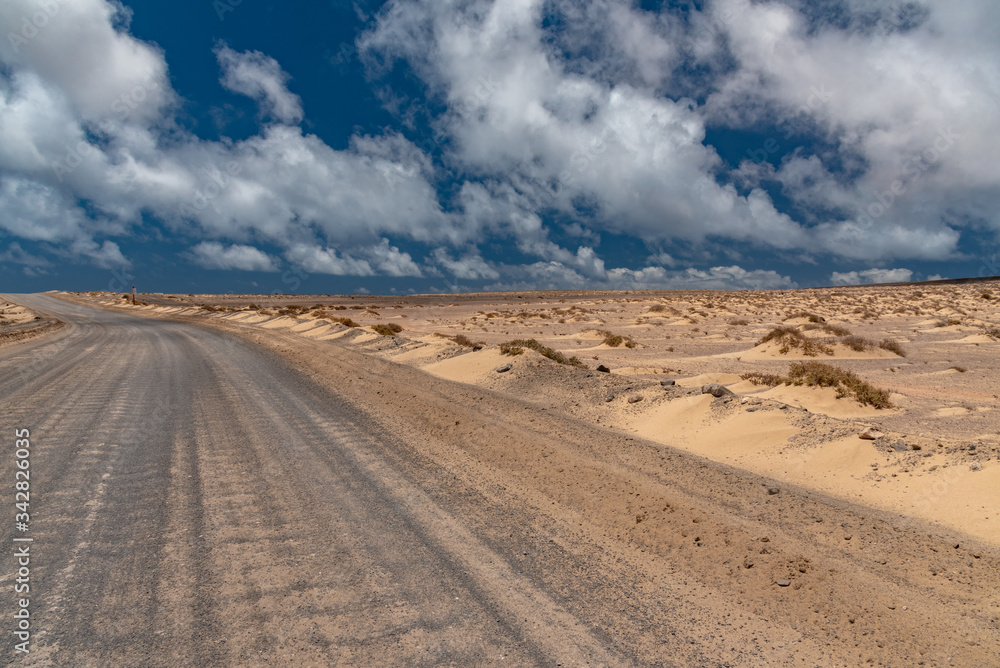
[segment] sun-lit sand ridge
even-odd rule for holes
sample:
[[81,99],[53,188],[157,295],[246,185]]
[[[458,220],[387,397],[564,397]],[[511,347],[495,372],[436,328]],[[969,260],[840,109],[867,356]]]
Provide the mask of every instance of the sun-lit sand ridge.
[[[312,339],[337,341],[444,378],[504,392],[590,421],[849,501],[938,523],[1000,546],[1000,408],[997,360],[1000,355],[1000,285],[994,281],[959,284],[944,283],[765,292],[539,292],[408,296],[141,295],[139,306],[127,305],[120,295],[90,292],[90,298],[125,308],[223,318],[267,329],[290,330]],[[798,384],[787,376],[795,363],[822,363],[854,374],[874,392],[863,406],[851,390]],[[503,354],[502,343],[533,339],[542,352],[560,353],[569,364],[561,364],[522,344],[518,355]],[[718,397],[702,393],[703,384],[721,384],[735,394]],[[858,437],[868,427],[877,429],[871,440]],[[891,407],[875,407],[881,396]]]

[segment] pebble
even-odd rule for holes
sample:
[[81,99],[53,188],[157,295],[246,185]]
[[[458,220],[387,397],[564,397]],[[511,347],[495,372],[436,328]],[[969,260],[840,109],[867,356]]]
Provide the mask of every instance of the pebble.
[[609,368],[602,364],[603,365],[599,365],[596,369],[598,372],[606,373],[610,373],[610,368]]
[[508,363],[500,367],[495,370],[497,373],[504,373],[510,371],[512,368],[512,364]]
[[786,587],[790,586],[791,582],[787,580],[783,580],[778,580],[777,579],[776,584],[781,587]]
[[661,380],[660,382],[661,386],[666,387],[674,386],[676,383],[676,381],[672,379],[668,379],[670,380]]
[[773,487],[769,487],[767,491],[769,495],[775,495],[779,494],[780,490],[779,488]]
[[982,464],[978,461],[976,461],[971,463],[969,467],[970,471],[975,472],[982,471]]
[[868,427],[859,434],[859,438],[866,440],[875,440],[882,437],[884,435],[873,427]]
[[628,403],[632,404],[640,402],[643,400],[643,396],[636,394],[634,394],[628,397]]

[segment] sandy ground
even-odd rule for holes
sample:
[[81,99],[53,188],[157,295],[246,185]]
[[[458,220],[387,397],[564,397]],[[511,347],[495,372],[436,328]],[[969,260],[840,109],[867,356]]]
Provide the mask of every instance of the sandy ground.
[[[636,665],[996,665],[1000,657],[1000,541],[997,534],[997,434],[994,360],[996,352],[993,286],[946,285],[771,293],[722,293],[457,295],[405,298],[209,296],[175,299],[162,295],[141,295],[147,305],[125,306],[116,295],[61,295],[109,308],[222,328],[278,353],[409,446],[406,452],[379,454],[464,526],[598,638],[600,644]],[[891,388],[893,409],[875,409],[824,388],[754,385],[741,377],[748,372],[784,373],[797,358],[814,359],[757,341],[779,324],[816,337],[806,324],[839,325],[871,340],[896,339],[906,357],[879,348],[857,351],[829,339],[817,360],[853,371],[874,385]],[[531,350],[504,356],[498,344],[530,337],[582,361],[583,367],[558,364]],[[635,347],[610,347],[597,329],[630,336]],[[734,393],[717,398],[701,390],[704,383],[721,383]],[[403,328],[390,337],[372,329],[390,322]],[[350,318],[361,326],[349,327],[314,314],[322,315]],[[483,347],[461,345],[450,339],[460,333]],[[879,428],[872,441],[858,437],[868,427]]]
[[62,322],[43,313],[33,311],[21,305],[4,299],[0,299],[0,346],[14,344],[62,327]]
[[[421,369],[436,376],[502,392],[548,406],[597,425],[611,427],[763,475],[882,510],[931,521],[1000,547],[1000,336],[1000,286],[996,281],[961,284],[930,284],[771,292],[511,293],[400,297],[231,295],[139,295],[150,305],[121,308],[204,315],[352,346],[364,352]],[[826,387],[754,385],[740,377],[749,372],[785,374],[793,361],[818,361],[851,371],[873,385],[890,391],[893,408],[875,409]],[[580,361],[591,373],[554,363],[531,350],[514,357],[501,354],[498,345],[507,341],[529,338]],[[812,356],[760,339],[777,326],[791,327],[830,349]],[[721,383],[736,394],[720,399],[700,392],[703,384]],[[845,332],[876,344],[859,351],[840,343]],[[119,306],[125,301],[107,293],[89,293],[88,299]],[[371,326],[395,323],[403,329],[394,336],[378,335]],[[633,347],[603,343],[607,333],[629,338]],[[887,338],[897,342],[905,357],[876,345]],[[865,427],[876,427],[882,436],[874,441],[858,438]],[[484,346],[479,351],[453,342],[458,334]],[[316,314],[351,319],[361,327],[346,327]],[[610,373],[593,373],[602,364]]]

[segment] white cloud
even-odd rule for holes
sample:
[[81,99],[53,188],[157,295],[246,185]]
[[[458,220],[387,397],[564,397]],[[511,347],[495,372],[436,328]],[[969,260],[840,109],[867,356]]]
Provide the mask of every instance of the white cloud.
[[255,100],[260,104],[262,113],[285,123],[299,123],[304,116],[300,98],[287,89],[289,75],[283,71],[277,61],[257,51],[238,53],[220,42],[215,52],[222,71],[221,84],[231,91],[245,95]]
[[880,269],[874,268],[867,270],[842,273],[838,272],[832,272],[831,279],[834,285],[853,285],[877,283],[886,283],[909,282],[913,275],[912,271],[904,268],[888,269]]
[[233,244],[227,246],[217,242],[201,242],[190,249],[189,254],[192,260],[200,266],[211,269],[277,272],[277,265],[274,259],[266,253],[255,247],[247,245]]

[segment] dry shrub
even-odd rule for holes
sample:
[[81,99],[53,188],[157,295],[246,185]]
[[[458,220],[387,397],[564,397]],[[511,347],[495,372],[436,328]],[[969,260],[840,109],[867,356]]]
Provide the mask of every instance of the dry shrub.
[[799,311],[785,318],[786,321],[797,318],[804,318],[808,319],[810,323],[821,323],[826,322],[824,318],[816,314],[809,312],[803,311]]
[[734,326],[744,326],[749,325],[749,320],[742,318],[735,318],[728,321],[728,324]]
[[584,367],[584,364],[576,357],[567,357],[561,353],[541,344],[536,339],[518,339],[500,344],[500,350],[502,354],[513,356],[519,355],[524,352],[524,348],[528,348],[534,350],[545,357],[558,363],[578,367]]
[[384,336],[394,336],[403,330],[402,326],[396,323],[385,323],[381,324],[373,325],[372,329],[377,333]]
[[834,351],[830,347],[822,343],[806,338],[797,328],[786,326],[779,326],[770,331],[755,345],[759,345],[772,341],[780,344],[779,353],[786,354],[793,348],[800,348],[805,356],[816,356],[820,353],[831,355]]
[[631,337],[614,334],[606,330],[597,330],[597,333],[603,337],[602,342],[610,347],[618,347],[624,344],[626,348],[633,348],[637,345]]

